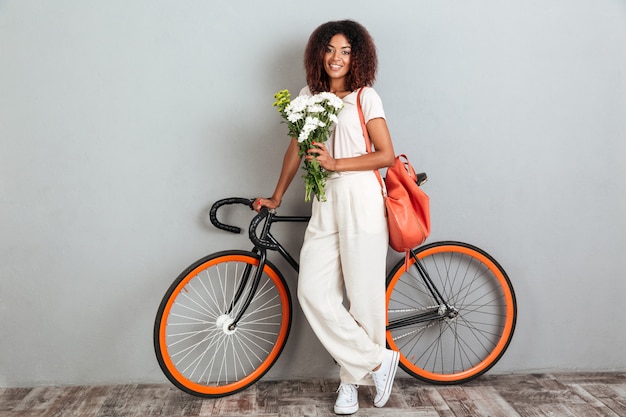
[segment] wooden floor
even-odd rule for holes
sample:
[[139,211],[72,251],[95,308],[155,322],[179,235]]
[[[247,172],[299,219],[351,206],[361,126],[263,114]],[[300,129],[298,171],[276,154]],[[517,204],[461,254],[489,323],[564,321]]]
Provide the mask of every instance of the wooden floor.
[[[84,417],[219,416],[223,417],[248,416],[334,416],[333,409],[337,380],[307,380],[303,381],[262,381],[239,394],[217,399],[202,399],[188,395],[169,385],[130,385],[20,388],[0,388],[0,417],[35,417],[69,416]],[[372,407],[372,390],[368,387],[360,387],[360,409],[356,417],[377,416],[395,417],[404,416],[464,416],[579,416],[584,417],[605,416],[626,417],[626,373],[570,373],[566,374],[549,374],[484,376],[472,382],[458,386],[433,386],[410,379],[396,379],[393,393],[386,407],[379,409]]]

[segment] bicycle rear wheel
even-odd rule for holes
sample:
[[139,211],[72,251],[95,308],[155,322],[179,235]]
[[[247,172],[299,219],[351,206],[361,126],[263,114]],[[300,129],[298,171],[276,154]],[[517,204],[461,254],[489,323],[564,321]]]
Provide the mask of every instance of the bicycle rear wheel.
[[[437,384],[453,384],[466,382],[483,374],[496,364],[507,348],[513,335],[517,314],[516,300],[513,288],[505,271],[489,254],[474,246],[459,242],[436,242],[417,249],[416,256],[451,309],[436,301],[415,264],[415,260],[411,257],[409,270],[405,273],[404,260],[399,261],[387,278],[387,288],[388,324],[404,320],[403,327],[388,326],[387,341],[389,347],[401,353],[400,365],[408,374],[425,381]],[[411,319],[420,316],[425,318],[421,320]]]
[[216,253],[201,259],[190,266],[175,280],[163,298],[156,317],[153,336],[156,355],[162,371],[173,384],[185,392],[202,397],[220,397],[236,393],[255,383],[268,371],[278,358],[286,342],[290,330],[292,309],[291,298],[286,282],[278,270],[271,263],[266,262],[255,296],[236,327],[230,327],[248,294],[259,263],[259,256],[251,252],[233,250]]

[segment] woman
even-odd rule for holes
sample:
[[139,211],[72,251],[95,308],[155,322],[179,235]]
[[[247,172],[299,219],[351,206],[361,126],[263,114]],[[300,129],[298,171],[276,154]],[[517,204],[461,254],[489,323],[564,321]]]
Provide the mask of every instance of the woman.
[[[391,165],[395,155],[380,98],[372,87],[377,67],[376,48],[370,35],[362,25],[350,20],[326,22],[311,34],[305,50],[307,85],[299,94],[310,95],[325,91],[333,93],[343,100],[345,106],[339,113],[335,129],[326,143],[317,143],[304,157],[310,160],[315,158],[324,169],[332,173],[326,184],[326,202],[313,201],[312,215],[306,231],[300,257],[298,297],[307,319],[320,341],[341,367],[340,376],[341,382],[335,407],[336,414],[352,414],[358,410],[357,385],[375,385],[377,393],[373,404],[381,408],[388,400],[398,364],[398,353],[385,349],[385,275],[388,234],[380,185],[373,171]],[[280,176],[272,197],[255,199],[254,208],[276,208],[299,169],[298,142],[294,137],[286,151]],[[374,151],[367,153],[356,104],[357,94],[362,87],[361,102],[368,132]],[[344,288],[348,307],[344,306]]]

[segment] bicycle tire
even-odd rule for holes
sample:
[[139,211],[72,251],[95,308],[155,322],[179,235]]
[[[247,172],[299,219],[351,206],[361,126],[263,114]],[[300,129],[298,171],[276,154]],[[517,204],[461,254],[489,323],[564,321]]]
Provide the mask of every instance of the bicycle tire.
[[[230,250],[208,255],[189,266],[171,285],[162,300],[155,321],[153,339],[157,360],[166,377],[178,388],[190,394],[207,398],[215,398],[230,395],[245,389],[260,379],[274,364],[284,348],[290,331],[292,315],[291,296],[284,278],[275,266],[266,261],[258,288],[250,305],[235,328],[228,328],[246,296],[241,296],[231,313],[227,314],[228,307],[236,292],[247,266],[251,267],[253,277],[261,257],[253,252]],[[246,292],[250,287],[250,279],[245,286]]]
[[[507,349],[513,336],[517,317],[517,305],[514,290],[507,274],[494,258],[481,249],[466,243],[450,241],[428,244],[415,250],[417,257],[444,298],[459,314],[453,318],[440,318],[387,331],[387,343],[390,348],[400,352],[400,367],[411,376],[433,384],[457,384],[469,381],[485,373],[495,365]],[[394,317],[405,316],[429,309],[437,314],[437,305],[424,283],[411,256],[409,270],[405,272],[404,260],[398,262],[388,276],[386,296],[388,309],[387,324]]]

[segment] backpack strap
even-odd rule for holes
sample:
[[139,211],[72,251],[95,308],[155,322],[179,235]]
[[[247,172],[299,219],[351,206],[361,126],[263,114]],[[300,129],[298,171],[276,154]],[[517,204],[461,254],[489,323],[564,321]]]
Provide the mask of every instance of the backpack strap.
[[[365,87],[361,87],[357,95],[357,107],[364,138],[365,139],[366,149],[368,153],[371,153],[371,143],[368,132],[366,126],[360,98],[363,91]],[[387,197],[387,193],[380,173],[378,169],[374,170],[380,184],[383,197],[385,200]],[[404,268],[405,272],[409,270],[410,250],[406,250],[404,258]],[[408,164],[408,160],[405,155],[403,155],[407,162]],[[387,210],[385,210],[385,216],[387,216]]]
[[[357,108],[365,142],[367,153],[371,153],[371,143],[365,122],[364,116],[361,104],[361,95],[363,91],[366,87],[361,87],[357,95]],[[386,189],[383,183],[382,178],[378,169],[375,169],[374,171],[381,187],[381,192],[383,196],[386,196]]]

